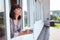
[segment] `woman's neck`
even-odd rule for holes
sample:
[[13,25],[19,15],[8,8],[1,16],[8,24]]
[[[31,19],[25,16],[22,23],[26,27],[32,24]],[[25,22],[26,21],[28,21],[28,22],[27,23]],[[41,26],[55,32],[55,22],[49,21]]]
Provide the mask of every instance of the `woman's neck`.
[[16,20],[15,18],[14,23],[16,26],[18,23],[18,15],[15,15]]
[[15,17],[16,19],[14,20],[18,20],[18,15],[15,15]]

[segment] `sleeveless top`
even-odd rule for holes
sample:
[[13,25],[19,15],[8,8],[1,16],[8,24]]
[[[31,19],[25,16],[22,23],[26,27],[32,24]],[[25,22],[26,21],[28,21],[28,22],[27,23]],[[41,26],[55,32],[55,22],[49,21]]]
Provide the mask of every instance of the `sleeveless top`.
[[18,20],[18,24],[16,26],[14,23],[12,19],[10,17],[10,30],[11,38],[15,37],[14,36],[14,33],[18,32],[19,33],[23,28],[23,20],[22,19]]

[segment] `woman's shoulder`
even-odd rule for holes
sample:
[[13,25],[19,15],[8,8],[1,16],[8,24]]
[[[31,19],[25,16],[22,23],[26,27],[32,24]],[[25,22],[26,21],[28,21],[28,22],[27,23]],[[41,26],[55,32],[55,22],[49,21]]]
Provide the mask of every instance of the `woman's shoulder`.
[[10,23],[14,22],[13,21],[10,17]]
[[23,21],[23,19],[20,19],[18,23],[21,24]]

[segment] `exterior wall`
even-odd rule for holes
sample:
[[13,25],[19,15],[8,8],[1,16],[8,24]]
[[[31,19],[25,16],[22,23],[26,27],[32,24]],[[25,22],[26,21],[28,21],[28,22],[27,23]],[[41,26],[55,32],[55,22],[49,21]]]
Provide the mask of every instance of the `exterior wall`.
[[44,38],[46,27],[44,27],[41,32],[37,40],[44,40]]
[[39,0],[43,5],[43,16],[44,24],[47,26],[44,26],[40,33],[40,34],[37,40],[49,40],[49,27],[45,27],[48,26],[49,26],[49,19],[48,19],[50,15],[49,12],[50,12],[49,8],[50,10],[49,6],[50,8],[50,0]]
[[50,0],[43,0],[43,5],[44,13],[43,16],[45,21],[47,18],[49,18],[50,13],[49,15],[50,9]]
[[[41,18],[38,21],[35,21],[35,24],[34,24],[34,40],[37,40],[37,39],[40,33],[40,34],[44,26],[44,22],[43,21],[44,19],[43,19],[43,6],[42,6],[43,4],[42,4],[42,0],[41,1],[40,0],[36,0],[36,2],[34,3],[35,11],[34,11],[37,14],[40,13],[40,16]],[[37,10],[37,5],[40,8]],[[39,9],[41,9],[39,10]],[[37,11],[36,11],[37,10]],[[40,11],[40,12],[39,12]]]
[[44,23],[49,25],[50,13],[50,0],[37,0],[40,1],[42,3],[43,9],[43,17]]
[[43,5],[43,15],[44,23],[46,26],[50,26],[49,20],[50,18],[50,0],[44,0],[42,1]]
[[43,27],[43,28],[37,40],[49,40],[49,27]]
[[[34,11],[35,9],[34,9],[35,7],[34,7],[36,5],[34,4],[34,0],[29,0],[29,4],[31,4],[29,5],[30,6],[28,10],[30,14],[30,25],[31,25],[31,27],[34,27],[34,33],[33,34],[25,35],[26,36],[18,37],[12,40],[37,40],[37,39],[43,28],[44,24],[43,20],[46,20],[49,15],[48,13],[49,13],[49,1],[48,0],[37,0],[40,1],[43,4],[43,10],[42,10],[43,11],[43,20],[39,20],[39,21],[37,21],[34,23],[34,19],[33,18],[34,18],[34,14],[33,14],[35,11]],[[9,4],[8,3],[10,2],[8,0],[4,2],[6,3],[6,7],[7,9],[6,9],[6,22],[7,23],[6,26],[7,26],[7,36],[8,37],[7,40],[9,40],[11,38],[9,37],[10,35],[9,34],[11,33],[9,31],[11,30],[9,28],[8,26],[10,26],[8,22],[10,21],[8,19],[9,19],[9,14],[7,14],[7,13],[9,13]],[[35,39],[33,39],[33,35]],[[35,25],[33,26],[33,25]],[[45,32],[43,31],[43,32]],[[7,11],[8,10],[8,11]],[[31,24],[32,24],[32,25]],[[9,31],[8,31],[9,30]]]

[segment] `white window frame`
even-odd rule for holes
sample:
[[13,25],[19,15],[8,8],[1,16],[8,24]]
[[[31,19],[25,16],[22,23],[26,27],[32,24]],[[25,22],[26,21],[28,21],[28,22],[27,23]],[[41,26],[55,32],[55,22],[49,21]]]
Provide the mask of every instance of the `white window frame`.
[[[11,35],[10,35],[10,17],[9,17],[9,13],[10,13],[10,7],[11,5],[10,5],[10,0],[4,0],[5,1],[5,15],[6,17],[5,18],[6,18],[6,32],[8,33],[6,34],[7,35],[7,40],[13,40],[16,39],[16,40],[20,39],[19,37],[22,37],[22,36],[19,36],[19,37],[13,38],[11,39]],[[30,14],[30,18],[29,18],[31,22],[30,22],[30,27],[33,27],[33,16],[32,13]],[[23,12],[23,27],[24,27],[24,12]],[[22,0],[22,11],[24,11],[24,9],[23,9],[24,6],[23,6],[23,0]],[[30,11],[32,10],[29,8]],[[31,6],[31,3],[30,6]],[[32,17],[31,17],[32,14]],[[22,39],[22,38],[21,39]]]
[[9,7],[10,3],[9,5],[10,1],[8,0],[4,0],[5,4],[5,11],[6,21],[5,19],[6,23],[6,29],[7,35],[6,33],[7,37],[7,40],[10,40],[10,23],[9,14],[10,10]]
[[[27,1],[24,0],[22,4],[24,5],[22,5],[23,7],[23,28],[24,30],[29,29],[31,29],[33,24],[32,21],[33,21],[33,17],[30,16],[34,14],[30,13],[31,9],[30,8],[31,3],[30,5],[30,0],[25,0]],[[24,15],[25,7],[24,9],[25,5],[24,7],[26,1],[27,3],[27,7],[26,5],[27,9],[27,14],[28,20],[27,21],[28,25],[25,27]]]

